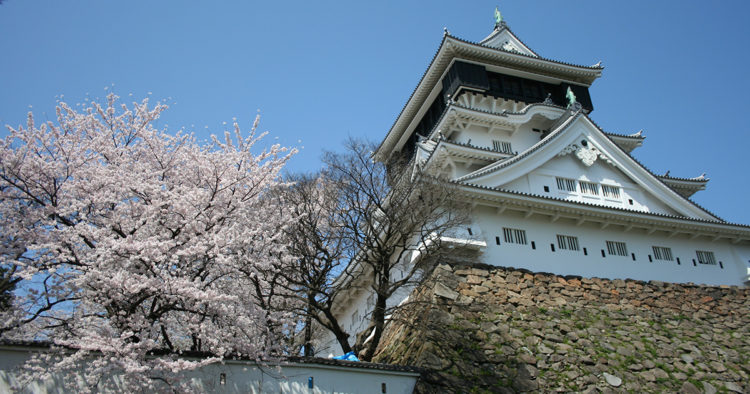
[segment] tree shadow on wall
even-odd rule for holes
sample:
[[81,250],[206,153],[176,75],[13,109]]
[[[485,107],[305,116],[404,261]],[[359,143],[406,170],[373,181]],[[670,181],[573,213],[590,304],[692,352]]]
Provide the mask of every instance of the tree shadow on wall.
[[537,390],[536,368],[519,360],[515,349],[511,347],[510,333],[494,332],[487,334],[485,329],[492,324],[495,316],[487,312],[489,307],[478,300],[470,300],[460,293],[455,300],[436,294],[435,287],[438,282],[446,287],[456,289],[459,281],[450,271],[440,272],[439,266],[410,298],[411,302],[394,316],[389,324],[380,347],[373,361],[414,366],[422,369],[422,375],[415,389],[415,393],[457,393],[476,392],[511,393]]

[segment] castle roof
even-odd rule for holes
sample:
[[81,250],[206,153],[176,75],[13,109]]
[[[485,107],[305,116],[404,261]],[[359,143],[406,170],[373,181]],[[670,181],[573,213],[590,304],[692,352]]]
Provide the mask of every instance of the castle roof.
[[[574,112],[570,111],[559,119],[555,128],[551,129],[547,136],[523,152],[507,159],[499,161],[458,178],[454,181],[466,183],[477,183],[513,165],[515,174],[508,174],[503,177],[506,182],[513,178],[518,177],[521,172],[528,172],[533,166],[539,166],[544,159],[538,157],[545,147],[566,134],[569,129],[580,120],[591,127],[588,128],[603,137],[598,141],[593,141],[599,149],[599,155],[605,156],[607,161],[613,163],[620,169],[632,174],[631,179],[637,182],[654,194],[659,195],[660,199],[686,217],[700,218],[705,220],[723,222],[720,218],[715,215],[672,188],[669,184],[670,180],[665,180],[651,171],[616,143],[592,120],[582,110]],[[569,136],[564,141],[558,142],[545,156],[556,155],[561,151],[568,148],[569,139],[576,138]],[[702,182],[697,178],[693,180],[683,180],[689,182]],[[521,162],[526,162],[521,167]]]
[[[460,59],[478,64],[489,65],[513,72],[531,75],[552,81],[564,81],[575,84],[589,86],[600,76],[603,69],[602,65],[584,66],[540,57],[514,35],[507,26],[497,29],[479,44],[450,35],[446,30],[439,48],[385,138],[375,152],[375,158],[384,161],[390,156],[394,148],[410,136],[407,130],[416,126],[426,109],[425,102],[434,98],[440,91],[441,87],[439,83],[454,60]],[[515,49],[505,49],[501,46],[493,46],[499,37],[506,37],[515,44]]]

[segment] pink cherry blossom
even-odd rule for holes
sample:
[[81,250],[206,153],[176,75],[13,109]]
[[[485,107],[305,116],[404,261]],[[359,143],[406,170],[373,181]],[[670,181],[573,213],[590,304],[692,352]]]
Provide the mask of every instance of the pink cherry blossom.
[[[258,145],[264,134],[257,134],[258,118],[249,133],[243,133],[235,121],[233,132],[201,145],[191,133],[171,135],[154,128],[153,123],[167,107],[159,103],[149,108],[149,99],[127,106],[110,93],[103,104],[93,103],[80,111],[60,102],[57,108],[57,121],[38,125],[30,113],[26,127],[9,128],[9,135],[0,142],[0,265],[17,268],[20,281],[12,309],[0,315],[0,332],[5,338],[47,340],[61,350],[39,356],[27,365],[27,379],[40,379],[53,372],[82,368],[88,389],[100,390],[109,374],[120,374],[129,387],[144,389],[160,383],[178,384],[179,374],[230,354],[259,359],[272,357],[281,351],[280,335],[294,329],[291,317],[270,307],[257,296],[273,286],[265,280],[291,256],[279,239],[293,219],[292,210],[281,199],[270,196],[275,188],[283,187],[278,173],[295,150],[275,145],[263,148]],[[213,356],[198,361],[175,357],[176,353],[195,350]]]

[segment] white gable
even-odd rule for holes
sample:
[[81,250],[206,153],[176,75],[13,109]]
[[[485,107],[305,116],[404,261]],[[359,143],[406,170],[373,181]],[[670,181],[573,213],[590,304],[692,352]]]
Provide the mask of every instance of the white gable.
[[510,52],[514,52],[534,57],[539,57],[535,52],[525,45],[506,27],[502,27],[495,30],[487,37],[479,43],[486,46],[492,47]]
[[555,157],[538,168],[523,176],[509,183],[497,186],[503,189],[532,194],[559,199],[632,210],[678,216],[677,212],[649,193],[620,170],[602,160],[598,160],[590,166],[585,165],[580,159],[572,155]]
[[[513,158],[492,164],[458,179],[463,182],[550,197],[633,210],[711,220],[717,219],[670,189],[618,147],[609,139],[584,115],[579,114],[561,125],[542,141]],[[562,195],[558,195],[557,177],[574,181]]]

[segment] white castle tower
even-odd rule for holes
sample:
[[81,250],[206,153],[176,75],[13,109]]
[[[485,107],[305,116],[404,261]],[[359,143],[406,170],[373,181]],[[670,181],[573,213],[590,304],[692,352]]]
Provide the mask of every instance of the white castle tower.
[[438,52],[375,154],[377,160],[405,159],[428,173],[440,173],[459,186],[462,196],[473,205],[473,223],[465,231],[466,236],[481,241],[481,263],[568,275],[733,285],[742,285],[748,278],[750,255],[750,227],[727,222],[690,200],[691,195],[706,188],[706,175],[686,179],[653,173],[629,154],[645,142],[641,132],[623,136],[605,131],[589,117],[594,109],[588,88],[602,73],[602,65],[584,66],[543,58],[518,38],[496,12],[496,25],[491,34],[476,44],[445,33]]
[[[594,108],[587,88],[602,74],[602,65],[584,66],[543,58],[520,40],[497,14],[495,27],[489,36],[477,43],[454,37],[446,31],[438,52],[375,154],[375,160],[410,162],[405,171],[419,170],[443,176],[455,184],[461,197],[472,205],[472,223],[465,228],[456,230],[460,242],[451,243],[478,250],[481,263],[564,275],[746,286],[750,256],[750,226],[729,223],[689,199],[696,191],[704,190],[709,179],[702,175],[688,179],[655,174],[629,154],[646,139],[640,131],[627,136],[604,131],[590,116]],[[372,292],[353,290],[341,295],[334,312],[348,332],[356,334],[367,327],[367,317],[372,309]],[[332,335],[326,333],[316,341],[316,349],[322,354],[341,351]],[[388,300],[388,307],[397,305],[408,296],[408,288]]]

